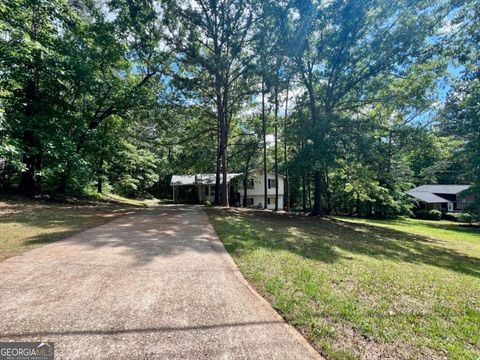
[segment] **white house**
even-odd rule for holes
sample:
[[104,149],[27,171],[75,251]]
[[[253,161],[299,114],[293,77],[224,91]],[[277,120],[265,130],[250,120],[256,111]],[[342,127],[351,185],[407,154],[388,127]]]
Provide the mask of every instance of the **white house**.
[[[196,175],[173,175],[171,180],[172,192],[172,198],[174,203],[202,203],[206,201],[213,202],[215,197],[215,174],[198,174]],[[246,204],[250,207],[263,207],[264,201],[264,178],[262,170],[250,173],[248,182]],[[240,173],[227,174],[228,182],[230,206],[242,206],[244,194],[242,174]],[[270,210],[275,208],[275,175],[272,173],[267,173],[267,206]],[[279,174],[279,185],[278,208],[283,210],[284,202],[284,176]]]
[[[251,173],[249,177],[249,184],[247,188],[247,206],[252,207],[263,207],[265,190],[264,187],[264,178],[263,171],[257,171]],[[275,209],[275,173],[267,173],[267,209]],[[279,195],[278,198],[278,209],[283,209],[284,205],[284,176],[279,174],[278,179],[279,183],[278,190]],[[241,205],[243,203],[244,191],[242,182],[239,187]]]

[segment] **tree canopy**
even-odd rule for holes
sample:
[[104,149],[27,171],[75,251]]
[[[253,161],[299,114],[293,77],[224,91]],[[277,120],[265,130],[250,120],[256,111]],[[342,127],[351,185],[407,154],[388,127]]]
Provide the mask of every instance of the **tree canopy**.
[[191,0],[111,0],[104,3],[88,0],[7,0],[0,4],[0,190],[27,194],[77,194],[111,191],[131,196],[167,196],[172,173],[216,173],[215,204],[228,206],[227,172],[244,172],[244,184],[254,168],[287,175],[287,208],[309,211],[316,215],[335,213],[384,217],[410,214],[413,202],[404,191],[425,183],[473,184],[469,191],[479,199],[469,211],[480,215],[480,69],[479,1],[427,0],[326,0]]

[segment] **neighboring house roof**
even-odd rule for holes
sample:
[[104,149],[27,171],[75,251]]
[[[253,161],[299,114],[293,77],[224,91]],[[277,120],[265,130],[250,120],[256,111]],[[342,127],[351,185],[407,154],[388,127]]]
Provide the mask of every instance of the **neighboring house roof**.
[[409,190],[411,191],[407,191],[407,194],[423,202],[428,203],[448,203],[449,201],[441,197],[430,192],[424,191],[417,191]]
[[455,195],[463,191],[468,189],[471,185],[422,185],[411,190],[407,191],[407,194],[423,202],[428,203],[446,203],[452,202],[439,196],[443,194],[448,195]]
[[[216,174],[199,174],[195,175],[173,175],[171,181],[170,185],[176,185],[180,186],[185,185],[210,184],[215,184]],[[240,173],[232,173],[227,175],[227,180],[228,182],[232,179],[243,174]],[[223,176],[220,177],[220,182],[223,183]]]
[[427,192],[435,194],[457,194],[463,191],[468,189],[471,185],[423,185],[408,191],[411,192]]

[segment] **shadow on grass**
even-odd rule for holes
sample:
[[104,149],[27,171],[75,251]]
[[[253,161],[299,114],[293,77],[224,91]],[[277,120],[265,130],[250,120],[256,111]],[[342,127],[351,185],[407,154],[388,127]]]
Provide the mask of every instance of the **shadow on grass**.
[[473,276],[480,277],[480,259],[445,247],[445,241],[437,241],[424,236],[410,234],[403,232],[365,224],[351,223],[338,220],[305,217],[286,214],[277,214],[254,210],[248,211],[231,209],[227,210],[210,209],[211,215],[228,216],[226,227],[219,230],[229,235],[225,245],[232,251],[248,251],[248,247],[261,247],[277,250],[286,250],[307,258],[329,263],[333,263],[343,258],[349,258],[337,250],[343,250],[348,253],[364,255],[379,259],[383,258],[401,262],[416,264],[425,264],[459,272]]

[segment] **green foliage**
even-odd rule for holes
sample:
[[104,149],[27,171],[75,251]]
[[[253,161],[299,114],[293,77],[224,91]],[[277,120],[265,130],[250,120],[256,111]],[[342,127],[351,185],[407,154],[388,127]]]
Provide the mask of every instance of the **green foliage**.
[[208,210],[208,214],[217,232],[242,273],[261,293],[267,294],[269,300],[288,322],[295,326],[332,359],[353,358],[357,359],[374,358],[382,352],[395,359],[439,358],[458,359],[475,359],[480,353],[477,330],[479,321],[477,305],[480,300],[479,256],[480,252],[479,229],[446,222],[441,223],[407,218],[389,220],[341,218],[333,221],[292,215],[287,217],[263,212]]
[[[309,1],[280,2],[271,0],[169,1],[114,0],[103,4],[86,0],[72,2],[65,0],[6,0],[0,8],[0,189],[28,193],[72,193],[106,189],[130,196],[168,195],[171,173],[212,173],[223,168],[230,172],[250,172],[265,163],[268,171],[289,172],[290,205],[295,208],[313,208],[315,213],[333,213],[384,218],[410,214],[412,204],[405,191],[421,183],[475,183],[471,190],[478,200],[468,211],[480,218],[480,162],[478,56],[478,2],[420,1],[397,0],[390,2],[363,0],[317,2]],[[282,117],[289,92],[288,117]],[[441,95],[440,86],[449,90],[447,100]],[[263,141],[275,134],[271,145]]]
[[471,224],[472,223],[474,219],[472,215],[471,214],[462,212],[463,213],[447,213],[443,215],[443,218],[450,221],[463,223],[467,223]]
[[433,220],[437,221],[442,219],[442,212],[438,210],[419,210],[414,212],[414,217],[418,219],[429,220]]
[[117,193],[123,195],[132,197],[139,196],[144,196],[148,194],[148,190],[160,179],[156,172],[157,166],[154,155],[146,149],[139,149],[134,145],[124,141],[119,144],[119,149],[115,158],[110,165],[109,178],[113,179],[113,186]]
[[[37,1],[33,0],[12,1],[1,6],[0,37],[1,60],[0,65],[1,110],[0,139],[0,156],[3,160],[5,169],[0,176],[0,188],[16,188],[23,193],[54,192],[82,193],[98,175],[100,158],[105,157],[104,151],[97,150],[110,141],[109,150],[123,151],[122,146],[116,147],[110,144],[121,139],[102,130],[102,124],[116,114],[130,120],[129,113],[158,105],[156,91],[161,90],[160,77],[166,58],[158,46],[162,35],[161,26],[153,3],[113,1],[101,8],[96,2],[84,1],[73,3],[62,0]],[[134,170],[135,174],[119,177],[119,188],[144,188]],[[152,184],[152,176],[142,175],[146,184]],[[115,17],[109,18],[109,14],[117,13]],[[111,159],[116,154],[109,153]]]

